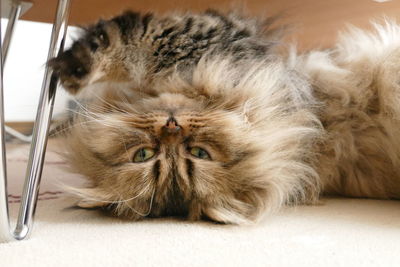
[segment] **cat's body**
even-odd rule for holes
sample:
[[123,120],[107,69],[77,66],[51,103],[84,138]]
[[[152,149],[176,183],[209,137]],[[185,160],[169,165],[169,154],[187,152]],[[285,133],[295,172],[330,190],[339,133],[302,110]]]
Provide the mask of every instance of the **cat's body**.
[[264,30],[270,23],[232,15],[226,16],[214,11],[204,13],[159,17],[129,13],[95,25],[65,53],[50,62],[66,89],[72,92],[82,91],[93,98],[89,105],[77,115],[68,137],[69,159],[74,170],[88,176],[90,188],[77,190],[84,198],[80,205],[88,207],[107,206],[117,214],[136,219],[147,216],[184,215],[191,219],[209,218],[216,221],[230,223],[243,223],[256,220],[268,211],[275,210],[288,203],[312,203],[323,193],[360,197],[389,198],[400,198],[400,142],[397,137],[400,131],[400,88],[397,76],[400,66],[400,27],[390,24],[380,29],[376,37],[365,33],[353,32],[353,39],[348,38],[332,51],[283,56],[276,52],[281,45],[276,38],[277,30]]

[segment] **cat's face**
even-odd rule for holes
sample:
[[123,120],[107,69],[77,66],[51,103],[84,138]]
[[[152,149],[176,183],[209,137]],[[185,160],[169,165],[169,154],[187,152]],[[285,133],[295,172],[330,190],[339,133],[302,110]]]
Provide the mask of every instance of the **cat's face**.
[[120,106],[113,105],[113,110],[100,115],[94,120],[88,120],[76,125],[69,143],[71,151],[71,161],[75,169],[89,177],[92,183],[92,188],[82,191],[85,196],[80,205],[84,207],[106,206],[118,215],[136,219],[148,216],[152,217],[176,215],[195,220],[206,218],[219,222],[232,223],[243,223],[254,218],[260,210],[260,199],[265,199],[263,185],[258,182],[257,177],[251,170],[252,157],[256,157],[257,151],[246,139],[248,127],[242,117],[235,112],[220,110],[208,106],[208,103],[175,94],[163,94],[159,96],[144,99],[134,105]]

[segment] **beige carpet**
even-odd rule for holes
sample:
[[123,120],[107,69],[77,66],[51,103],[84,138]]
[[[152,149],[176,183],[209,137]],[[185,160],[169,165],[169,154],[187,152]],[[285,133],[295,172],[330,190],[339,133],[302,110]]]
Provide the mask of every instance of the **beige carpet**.
[[[62,169],[66,166],[53,151],[55,146],[51,143],[46,162],[33,233],[30,240],[0,244],[0,267],[17,266],[192,266],[380,266],[400,266],[400,202],[350,199],[324,199],[322,205],[288,208],[280,213],[268,218],[259,225],[248,227],[217,225],[204,222],[194,223],[171,219],[146,220],[139,222],[129,222],[103,216],[95,211],[79,210],[68,208],[73,204],[73,200],[64,196],[54,184],[59,180],[73,184],[79,182],[79,176],[69,174]],[[26,158],[27,147],[14,146],[9,152],[9,162],[11,213],[15,219]]]

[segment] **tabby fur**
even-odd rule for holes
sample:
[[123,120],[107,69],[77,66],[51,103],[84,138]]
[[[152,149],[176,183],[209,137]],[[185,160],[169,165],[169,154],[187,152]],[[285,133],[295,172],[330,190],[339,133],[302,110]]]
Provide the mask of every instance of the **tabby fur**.
[[[102,20],[87,29],[71,48],[49,62],[65,89],[86,99],[76,116],[67,136],[68,159],[73,170],[87,177],[89,187],[72,190],[82,197],[81,207],[102,207],[117,215],[133,219],[176,215],[195,220],[207,218],[217,222],[243,224],[255,221],[287,204],[315,203],[322,194],[389,199],[400,198],[400,106],[400,93],[398,73],[400,69],[400,27],[392,22],[376,25],[374,34],[353,29],[331,50],[298,54],[293,50],[281,53],[288,45],[280,41],[281,29],[273,27],[274,19],[251,18],[234,13],[226,14],[211,10],[198,14],[187,13],[161,16],[128,12],[109,20]],[[151,147],[156,153],[153,157],[141,163],[131,161],[137,151],[145,147]],[[194,147],[200,147],[209,153],[210,159],[195,158],[188,152]]]

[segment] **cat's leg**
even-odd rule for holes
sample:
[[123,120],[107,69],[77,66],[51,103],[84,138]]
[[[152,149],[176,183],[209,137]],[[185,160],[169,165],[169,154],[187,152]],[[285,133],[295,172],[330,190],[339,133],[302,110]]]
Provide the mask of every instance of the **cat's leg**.
[[89,84],[93,69],[93,63],[96,52],[98,55],[109,46],[109,39],[104,21],[100,21],[100,22],[86,30],[82,38],[74,42],[70,48],[48,62],[49,66],[53,69],[53,71],[59,75],[60,81],[64,88],[70,93],[75,94],[83,87]]
[[[145,29],[145,23],[149,23],[146,19],[146,15],[142,17],[137,13],[131,12],[127,12],[119,16],[115,17],[109,20],[101,20],[96,24],[85,29],[81,37],[73,43],[71,47],[63,53],[54,58],[48,62],[53,71],[59,75],[61,83],[68,92],[75,94],[79,92],[83,87],[99,82],[109,81],[128,82],[132,80],[132,71],[129,70],[129,66],[136,64],[135,58],[139,58],[138,55],[143,54],[136,48],[132,46],[132,34],[140,35]],[[141,73],[140,71],[133,71],[134,74]]]

